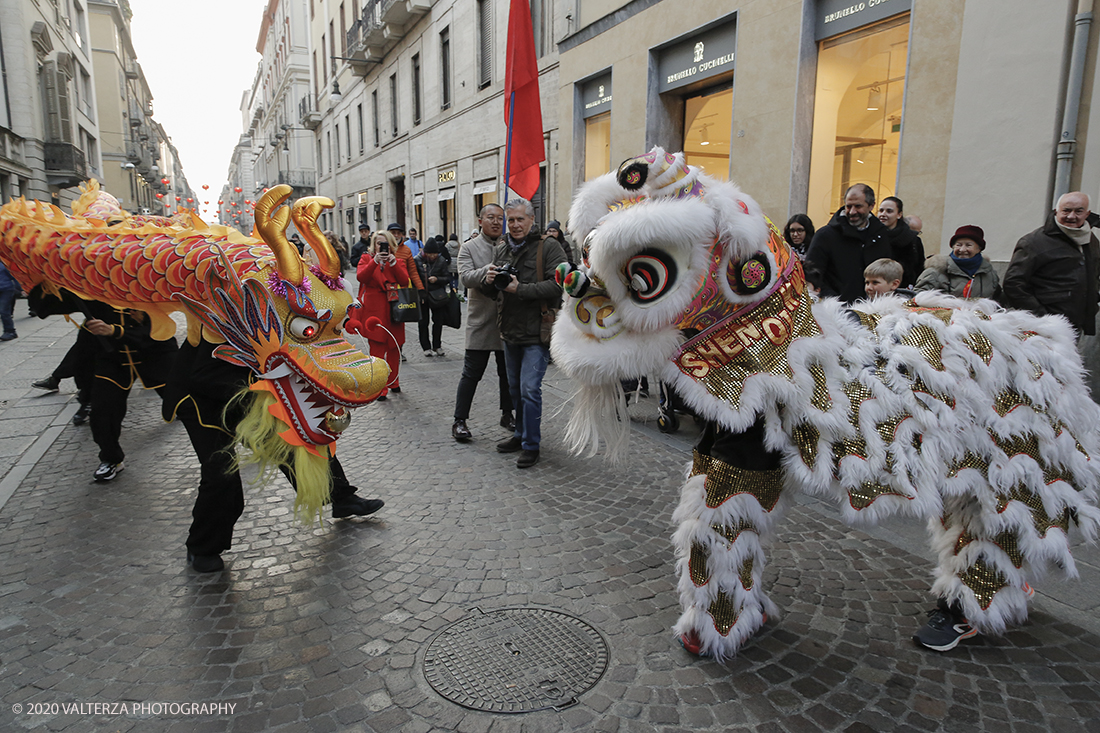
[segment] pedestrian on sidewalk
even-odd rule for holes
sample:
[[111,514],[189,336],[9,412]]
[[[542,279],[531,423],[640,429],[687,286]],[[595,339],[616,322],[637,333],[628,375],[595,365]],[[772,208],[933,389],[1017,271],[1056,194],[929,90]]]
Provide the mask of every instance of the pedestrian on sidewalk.
[[[421,282],[424,283],[426,296],[423,302],[426,306],[419,322],[419,337],[420,345],[426,357],[444,356],[441,344],[443,321],[443,312],[451,295],[449,264],[441,255],[443,246],[438,239],[433,238],[428,241],[419,255],[414,258]],[[431,321],[431,332],[429,341],[429,317]]]
[[483,376],[491,356],[495,359],[498,379],[501,426],[514,431],[515,424],[506,368],[497,318],[496,301],[487,297],[480,290],[503,230],[504,212],[498,204],[487,204],[481,210],[479,220],[480,234],[461,245],[457,259],[459,276],[463,285],[468,289],[464,363],[457,390],[452,435],[458,442],[467,442],[473,437],[467,423],[477,386]]
[[394,253],[397,244],[388,232],[379,231],[374,236],[373,241],[359,260],[356,276],[360,283],[358,297],[360,307],[349,319],[347,329],[367,338],[371,355],[385,360],[390,370],[389,383],[377,399],[385,402],[389,390],[400,393],[399,371],[401,360],[401,348],[405,342],[405,322],[393,321],[390,297],[397,298],[397,288],[411,288],[411,283],[404,259],[398,259]]
[[3,332],[0,336],[0,341],[9,341],[17,338],[13,315],[15,301],[22,288],[4,264],[0,261],[0,320],[3,326]]

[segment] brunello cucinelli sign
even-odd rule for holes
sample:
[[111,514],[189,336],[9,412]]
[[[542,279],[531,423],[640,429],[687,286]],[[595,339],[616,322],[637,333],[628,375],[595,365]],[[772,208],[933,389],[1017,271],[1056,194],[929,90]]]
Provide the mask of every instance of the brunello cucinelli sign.
[[912,6],[912,0],[818,0],[815,36],[818,41],[873,23],[910,10]]
[[612,78],[610,72],[586,82],[583,86],[581,96],[583,104],[583,118],[588,118],[609,111],[612,103]]
[[721,25],[713,26],[658,50],[658,88],[661,93],[682,87],[710,77],[733,70],[736,44],[736,23],[728,22]]

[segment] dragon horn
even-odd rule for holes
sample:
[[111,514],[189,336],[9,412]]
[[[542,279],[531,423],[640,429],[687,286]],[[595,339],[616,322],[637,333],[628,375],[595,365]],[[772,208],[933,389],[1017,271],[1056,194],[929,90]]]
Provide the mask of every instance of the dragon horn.
[[321,271],[330,278],[338,277],[342,273],[339,257],[326,236],[322,233],[316,223],[317,218],[323,209],[332,208],[335,204],[330,198],[319,196],[298,199],[293,206],[292,217],[296,227],[317,254]]
[[269,189],[255,205],[255,227],[272,251],[276,259],[276,268],[283,278],[296,286],[301,285],[305,275],[304,263],[294,245],[289,242],[285,235],[290,216],[290,210],[286,208],[273,211],[291,196],[292,189],[289,185],[281,184]]

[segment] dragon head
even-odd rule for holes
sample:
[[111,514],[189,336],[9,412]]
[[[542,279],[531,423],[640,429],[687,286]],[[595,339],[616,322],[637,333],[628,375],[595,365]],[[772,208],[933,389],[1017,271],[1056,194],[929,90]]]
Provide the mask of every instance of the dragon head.
[[[615,171],[592,181],[578,191],[570,211],[570,229],[583,244],[578,266],[561,265],[556,274],[564,292],[563,318],[557,320],[551,347],[555,361],[580,385],[567,438],[575,450],[596,450],[602,436],[613,455],[625,447],[627,420],[619,380],[652,373],[679,384],[684,380],[697,382],[728,377],[729,370],[754,368],[752,356],[773,340],[793,333],[790,305],[802,303],[802,273],[797,259],[754,201],[733,184],[710,178],[685,163],[683,154],[655,148],[648,154],[627,160]],[[713,338],[735,339],[743,334],[726,333],[732,325],[763,317],[758,307],[775,300],[781,305],[756,333],[753,343],[731,341],[723,351],[711,353]],[[724,387],[716,382],[713,393],[720,397]],[[700,348],[715,359],[699,359]]]
[[[207,302],[185,301],[186,307],[210,334],[218,334],[224,342],[213,351],[218,358],[251,369],[256,377],[249,389],[262,394],[266,411],[278,421],[278,434],[283,442],[322,456],[321,448],[334,442],[350,421],[349,409],[368,403],[382,391],[389,376],[385,362],[365,355],[346,340],[342,329],[350,309],[358,306],[344,287],[338,255],[316,225],[317,214],[334,203],[323,196],[297,200],[292,209],[279,206],[290,196],[291,188],[283,184],[269,190],[256,205],[256,230],[270,248],[275,257],[260,262],[260,268],[239,278],[223,254],[221,267],[210,267],[206,273]],[[318,255],[319,264],[308,265],[284,234],[290,217]]]

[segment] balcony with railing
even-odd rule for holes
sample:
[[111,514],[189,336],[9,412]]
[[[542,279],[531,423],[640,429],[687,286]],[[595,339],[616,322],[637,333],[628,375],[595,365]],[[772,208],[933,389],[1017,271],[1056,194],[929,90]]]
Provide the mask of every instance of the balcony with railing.
[[285,184],[300,189],[308,189],[313,190],[316,186],[316,173],[311,169],[292,169],[287,171],[280,171],[277,178],[279,184]]
[[299,100],[299,119],[302,125],[311,130],[316,130],[320,124],[322,117],[319,111],[316,110],[312,93],[307,93]]
[[430,11],[436,0],[368,0],[361,15],[353,24],[347,35],[348,56],[354,60],[349,63],[355,72],[366,75],[371,67],[371,62],[377,62],[404,37],[406,30],[413,26],[416,19]]
[[85,153],[72,143],[60,142],[46,142],[44,146],[44,161],[48,184],[64,188],[74,186],[84,181],[87,177],[87,170]]

